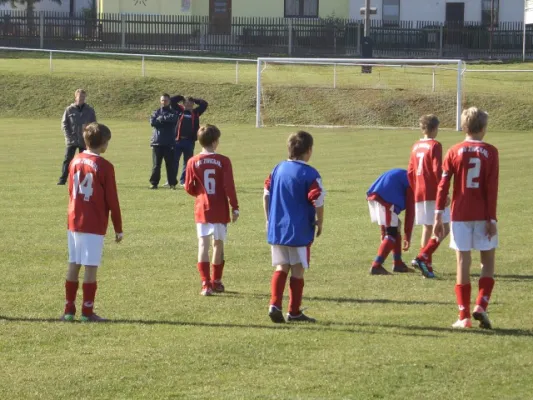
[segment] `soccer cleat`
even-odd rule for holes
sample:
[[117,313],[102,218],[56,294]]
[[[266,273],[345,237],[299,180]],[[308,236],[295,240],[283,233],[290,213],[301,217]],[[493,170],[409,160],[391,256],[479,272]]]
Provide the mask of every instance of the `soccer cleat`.
[[269,309],[269,314],[268,314],[270,318],[273,323],[284,323],[286,322],[283,315],[282,310],[277,307],[273,305],[271,305]]
[[466,318],[462,320],[460,319],[458,319],[452,326],[452,328],[463,329],[468,328],[472,328],[472,323],[470,318]]
[[371,275],[391,275],[391,273],[385,269],[382,265],[375,267],[371,267],[370,272]]
[[82,315],[81,317],[81,321],[84,322],[107,322],[108,320],[93,313],[94,314],[92,314],[88,316]]
[[211,287],[207,285],[203,285],[200,294],[203,296],[211,296],[213,295],[213,291]]
[[69,322],[73,322],[75,319],[75,315],[73,314],[69,314],[65,313],[60,317],[60,321]]
[[213,281],[213,286],[212,290],[217,293],[223,293],[225,290],[225,288],[222,282],[220,281]]
[[394,265],[392,269],[392,272],[397,273],[414,273],[415,271],[414,269],[409,267],[404,263],[403,263],[399,265]]
[[483,329],[492,329],[492,325],[487,313],[488,312],[485,312],[483,308],[477,305],[472,315],[475,320],[480,322],[479,323],[479,327]]
[[169,187],[169,183],[167,182],[166,181],[163,185],[163,187]]
[[290,314],[287,314],[287,321],[290,322],[301,322],[312,323],[316,323],[316,319],[311,317],[309,317],[302,312],[298,315],[294,316]]
[[433,278],[435,277],[433,273],[430,274],[430,272],[425,262],[422,260],[418,258],[417,257],[414,261],[413,259],[414,265],[415,267],[420,270],[420,271],[424,277],[429,278]]

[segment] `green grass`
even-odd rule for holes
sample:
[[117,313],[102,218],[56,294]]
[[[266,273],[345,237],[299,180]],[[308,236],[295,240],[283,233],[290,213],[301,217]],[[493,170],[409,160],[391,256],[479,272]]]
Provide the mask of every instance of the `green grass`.
[[[256,64],[241,62],[238,67],[238,84],[236,84],[236,62],[209,63],[189,61],[171,61],[163,59],[145,59],[145,77],[141,76],[141,59],[133,58],[54,55],[52,72],[48,54],[25,54],[0,51],[0,72],[3,90],[0,94],[0,116],[18,117],[29,108],[34,116],[45,117],[60,116],[66,100],[72,97],[73,88],[84,87],[89,91],[89,101],[97,106],[98,115],[102,118],[143,120],[157,104],[158,96],[165,91],[207,98],[211,104],[209,113],[218,123],[241,124],[253,124],[255,120],[256,94]],[[455,128],[456,74],[454,70],[437,69],[433,93],[433,70],[425,68],[374,68],[373,74],[361,74],[359,67],[340,65],[336,67],[336,88],[334,88],[333,66],[268,65],[263,72],[263,118],[266,125],[274,126],[282,124],[364,126],[416,126],[420,115],[432,112],[438,115],[444,127]],[[530,100],[530,92],[533,85],[533,73],[466,72],[464,82],[463,104],[480,106],[490,112],[492,129],[533,130],[533,106]],[[533,63],[498,65],[471,65],[475,69],[494,70],[533,69]]]
[[[316,140],[312,164],[320,170],[327,190],[325,231],[314,247],[311,271],[307,274],[304,304],[319,322],[312,326],[272,326],[267,316],[271,271],[261,206],[262,182],[273,166],[285,157],[286,128],[253,129],[248,125],[222,124],[221,152],[232,158],[242,217],[229,231],[225,280],[228,293],[210,298],[201,297],[196,267],[196,243],[192,199],[182,191],[147,190],[151,159],[148,144],[150,132],[147,122],[106,120],[114,134],[106,157],[115,164],[124,221],[125,241],[119,245],[107,240],[96,302],[97,312],[115,323],[97,325],[56,323],[63,306],[63,285],[66,266],[66,189],[55,186],[64,149],[58,109],[53,119],[37,119],[27,113],[23,119],[2,119],[0,126],[0,227],[0,398],[199,399],[524,399],[532,397],[533,334],[530,254],[527,248],[532,232],[525,206],[533,195],[529,173],[533,168],[530,150],[533,143],[528,132],[491,130],[487,139],[499,147],[501,159],[499,222],[501,247],[497,255],[498,276],[491,307],[494,331],[455,332],[449,328],[458,315],[454,301],[454,253],[445,246],[434,256],[440,279],[428,281],[418,276],[370,277],[367,271],[379,242],[379,228],[370,224],[364,192],[375,177],[387,168],[406,166],[410,146],[418,134],[412,131],[338,130],[312,130]],[[457,133],[442,132],[440,138],[446,148],[461,138]],[[57,95],[35,86],[34,93],[48,99]],[[412,251],[404,256],[408,261],[415,253],[420,232],[417,228]],[[217,122],[208,112],[205,121]]]

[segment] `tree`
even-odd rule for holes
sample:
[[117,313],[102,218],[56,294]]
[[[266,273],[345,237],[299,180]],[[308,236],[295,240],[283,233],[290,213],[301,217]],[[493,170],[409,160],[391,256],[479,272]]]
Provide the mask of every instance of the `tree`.
[[[27,23],[30,33],[34,33],[34,16],[35,4],[40,2],[42,0],[0,0],[0,5],[9,3],[12,7],[16,8],[18,5],[26,7],[27,19]],[[61,4],[63,0],[50,0],[55,3]]]

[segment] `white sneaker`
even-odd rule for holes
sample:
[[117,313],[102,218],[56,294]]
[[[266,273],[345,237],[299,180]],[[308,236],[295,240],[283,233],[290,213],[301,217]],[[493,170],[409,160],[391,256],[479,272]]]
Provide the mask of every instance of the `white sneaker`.
[[472,327],[472,323],[470,318],[466,318],[462,320],[458,319],[452,326],[452,328],[456,328],[461,329],[470,328]]
[[492,329],[492,325],[487,312],[480,306],[476,306],[474,310],[472,315],[475,320],[480,322],[479,323],[479,327],[483,329]]
[[211,287],[209,286],[203,285],[202,289],[200,294],[203,296],[209,296],[213,295],[213,291]]
[[167,182],[166,181],[163,185],[163,187],[169,187],[169,183]]

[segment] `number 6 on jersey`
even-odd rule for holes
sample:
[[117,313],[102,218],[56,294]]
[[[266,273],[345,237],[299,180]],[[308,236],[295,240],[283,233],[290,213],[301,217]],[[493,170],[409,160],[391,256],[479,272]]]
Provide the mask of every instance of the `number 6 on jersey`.
[[216,172],[215,169],[206,169],[204,172],[204,186],[207,194],[210,195],[214,195],[216,191],[216,181],[214,177]]

